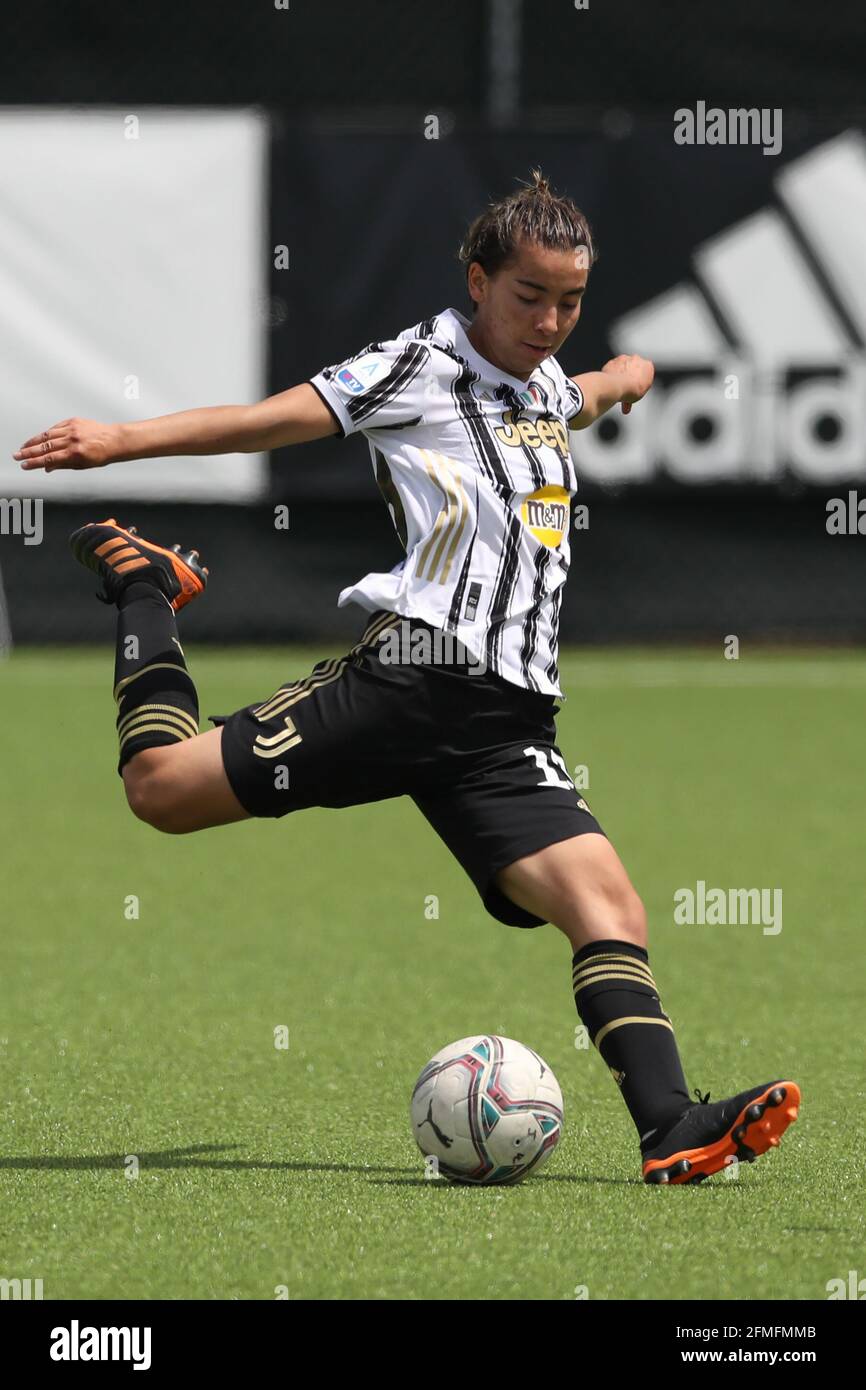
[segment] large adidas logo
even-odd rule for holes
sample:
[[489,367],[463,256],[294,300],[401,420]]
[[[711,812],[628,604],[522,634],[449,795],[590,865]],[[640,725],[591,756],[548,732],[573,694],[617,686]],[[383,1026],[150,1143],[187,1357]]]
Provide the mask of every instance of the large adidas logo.
[[661,470],[683,482],[770,481],[789,473],[806,484],[828,484],[866,478],[866,141],[860,131],[849,131],[790,163],[775,178],[773,204],[697,248],[692,260],[693,278],[613,322],[608,336],[616,352],[636,352],[654,359],[659,375],[656,386],[640,407],[625,418],[618,411],[596,428],[571,436],[582,475],[600,481],[641,481]]

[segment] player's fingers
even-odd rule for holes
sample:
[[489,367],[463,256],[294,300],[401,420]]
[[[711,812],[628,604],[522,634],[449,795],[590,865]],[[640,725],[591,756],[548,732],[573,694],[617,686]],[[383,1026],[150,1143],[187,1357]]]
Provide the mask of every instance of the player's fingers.
[[[31,460],[38,465],[46,459],[54,449],[53,443],[50,450],[40,446],[18,451],[14,456],[18,461],[26,461]],[[57,442],[59,447],[60,441]]]
[[65,437],[70,421],[64,420],[54,425],[49,429],[31,437],[24,442],[13,456],[17,459],[24,457],[24,451],[28,449],[35,449],[42,445],[46,442]]
[[68,448],[70,441],[67,435],[58,433],[52,438],[45,437],[40,442],[29,447],[23,447],[13,456],[20,461],[32,461],[33,465],[38,466],[54,456],[62,449]]
[[52,441],[50,450],[42,448],[23,451],[21,455],[22,459],[21,468],[26,471],[42,468],[49,472],[51,467],[61,464],[68,466],[71,455],[68,447],[69,441],[65,439],[60,439],[56,441]]
[[58,432],[50,437],[46,434],[38,437],[24,445],[12,456],[16,459],[20,460],[44,455],[52,451],[61,441],[65,442],[66,434]]
[[623,402],[622,405],[622,412],[625,416],[630,412],[632,407],[631,403]]

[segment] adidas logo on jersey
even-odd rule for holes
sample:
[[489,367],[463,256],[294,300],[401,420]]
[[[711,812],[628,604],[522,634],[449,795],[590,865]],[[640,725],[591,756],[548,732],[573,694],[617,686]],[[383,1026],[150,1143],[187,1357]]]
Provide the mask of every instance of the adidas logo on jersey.
[[693,278],[615,321],[608,334],[615,352],[635,352],[654,359],[658,374],[655,387],[638,410],[571,437],[583,478],[605,481],[647,480],[660,468],[679,482],[771,481],[788,472],[806,483],[825,484],[866,478],[866,262],[866,141],[860,131],[849,131],[791,162],[773,179],[773,203],[697,248],[693,258]]

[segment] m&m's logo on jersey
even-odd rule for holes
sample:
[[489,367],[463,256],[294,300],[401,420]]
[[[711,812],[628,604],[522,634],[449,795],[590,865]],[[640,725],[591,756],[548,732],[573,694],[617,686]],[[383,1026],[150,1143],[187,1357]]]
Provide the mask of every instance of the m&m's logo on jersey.
[[540,543],[549,548],[555,548],[560,545],[568,529],[569,507],[569,493],[560,486],[550,485],[541,488],[523,500],[520,510],[521,517],[524,523]]

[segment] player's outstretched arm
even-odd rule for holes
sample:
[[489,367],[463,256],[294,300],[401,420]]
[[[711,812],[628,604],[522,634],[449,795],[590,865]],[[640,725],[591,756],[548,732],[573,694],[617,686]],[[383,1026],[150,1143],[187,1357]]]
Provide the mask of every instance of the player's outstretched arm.
[[86,469],[123,461],[145,458],[261,451],[322,438],[340,431],[334,416],[310,383],[304,383],[249,406],[234,405],[200,408],[136,422],[112,424],[77,418],[66,419],[31,437],[12,455],[25,470]]
[[584,400],[584,409],[568,422],[571,429],[586,428],[617,404],[622,404],[623,414],[628,414],[632,406],[643,398],[652,386],[654,375],[654,367],[651,361],[635,355],[620,355],[606,363],[601,371],[588,373],[572,378],[581,390]]

